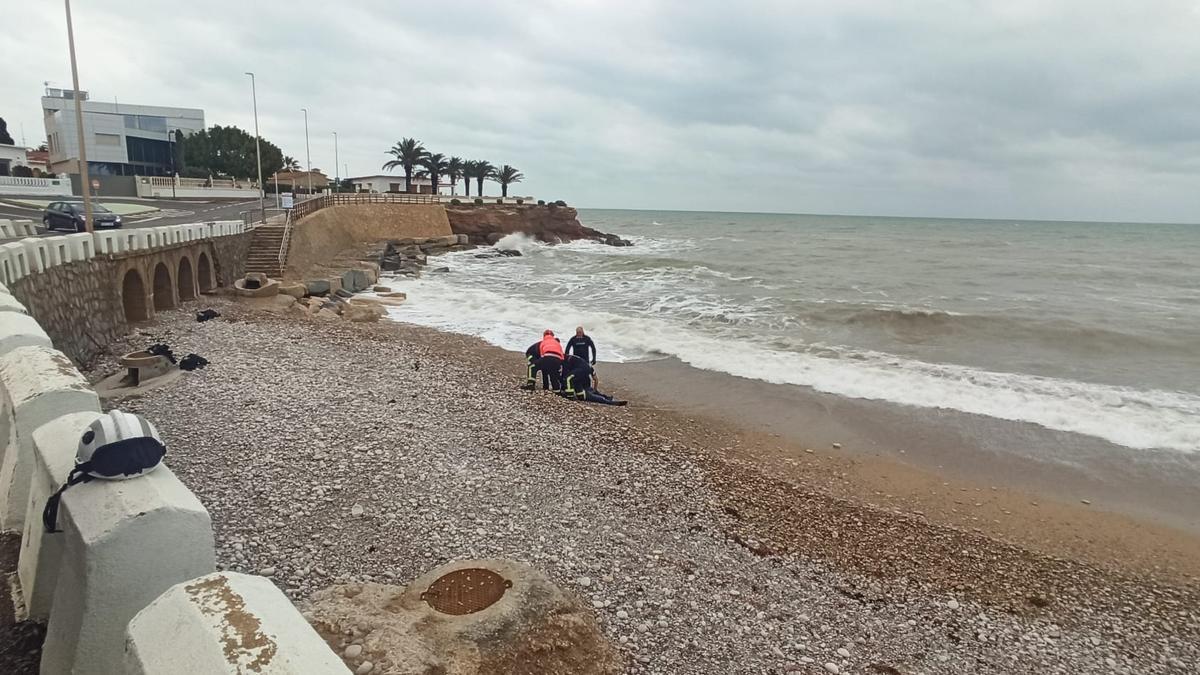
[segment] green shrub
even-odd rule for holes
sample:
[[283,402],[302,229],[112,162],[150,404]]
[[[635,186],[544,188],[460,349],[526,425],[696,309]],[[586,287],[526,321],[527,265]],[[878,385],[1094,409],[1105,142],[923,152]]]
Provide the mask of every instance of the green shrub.
[[567,203],[564,201],[560,199],[561,200],[554,201],[555,205],[562,207],[566,207]]
[[449,201],[451,205],[461,205],[461,200],[457,198],[453,198]]
[[503,204],[504,202],[505,201],[501,198],[497,198],[496,201],[497,204]]
[[516,202],[519,205],[523,205],[524,203],[524,199],[520,198],[518,198],[517,197]]
[[545,206],[546,204],[545,200],[540,199],[537,201],[537,205],[540,206]]
[[551,209],[555,209],[557,207],[557,203],[551,202],[546,205],[546,206]]
[[475,198],[474,200],[474,204],[478,205],[482,205],[484,202],[482,198]]

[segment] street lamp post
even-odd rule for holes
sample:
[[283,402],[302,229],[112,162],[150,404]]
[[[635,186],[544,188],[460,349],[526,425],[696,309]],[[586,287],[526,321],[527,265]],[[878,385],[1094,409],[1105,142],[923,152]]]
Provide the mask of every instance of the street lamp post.
[[336,175],[338,173],[336,169],[339,164],[338,153],[338,135],[336,131],[333,132],[335,147],[335,192],[340,192],[340,176]]
[[309,144],[308,119],[308,112],[306,108],[302,108],[304,115],[305,125],[306,157],[308,181],[308,193],[311,198],[312,192],[312,179],[311,158]]
[[263,182],[259,129],[257,113],[256,88],[255,76],[253,72],[245,72],[251,79],[255,128],[256,148],[256,152],[258,179],[258,185],[260,193],[260,216],[265,223],[265,202],[264,198],[265,192]]
[[93,215],[90,191],[90,181],[86,157],[85,144],[85,135],[83,125],[81,96],[77,68],[70,5],[70,0],[65,0],[66,17],[72,78],[74,90],[73,94],[77,132],[81,194],[84,204],[85,232],[93,233]]

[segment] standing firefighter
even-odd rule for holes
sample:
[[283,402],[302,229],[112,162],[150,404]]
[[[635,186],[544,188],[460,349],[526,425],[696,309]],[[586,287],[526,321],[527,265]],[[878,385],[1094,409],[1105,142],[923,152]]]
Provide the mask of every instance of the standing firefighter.
[[531,389],[535,387],[536,375],[540,372],[543,377],[543,389],[552,389],[556,392],[562,391],[561,372],[564,352],[561,344],[555,336],[552,330],[547,329],[544,333],[541,341],[526,351],[527,360],[536,353],[536,357],[529,366],[525,389]]

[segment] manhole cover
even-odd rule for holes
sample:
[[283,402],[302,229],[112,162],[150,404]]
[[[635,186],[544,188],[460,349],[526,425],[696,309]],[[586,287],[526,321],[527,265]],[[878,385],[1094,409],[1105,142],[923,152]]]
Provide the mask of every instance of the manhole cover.
[[446,614],[463,615],[477,612],[488,607],[498,601],[513,583],[491,570],[479,568],[470,568],[453,571],[436,579],[421,596],[433,609]]

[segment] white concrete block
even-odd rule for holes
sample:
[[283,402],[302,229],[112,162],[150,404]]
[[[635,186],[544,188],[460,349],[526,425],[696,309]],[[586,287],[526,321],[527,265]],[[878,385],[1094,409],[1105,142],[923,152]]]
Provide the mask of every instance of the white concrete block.
[[27,220],[16,220],[12,221],[16,236],[31,237],[36,236],[38,233],[34,221],[25,219]]
[[143,228],[133,230],[126,233],[127,239],[127,245],[126,250],[142,250],[154,247],[154,238],[150,230]]
[[96,252],[94,234],[85,233],[77,233],[61,237],[67,244],[70,254],[70,262],[77,262],[89,260],[94,257]]
[[18,575],[28,618],[44,622],[49,615],[60,564],[62,538],[45,532],[41,515],[47,500],[65,481],[74,463],[80,437],[93,421],[103,415],[99,412],[90,411],[67,414],[56,418],[37,428],[33,433],[33,466],[18,568]]
[[187,240],[186,236],[188,225],[174,225],[168,227],[169,243],[174,244],[180,244]]
[[[33,432],[42,425],[59,416],[75,412],[100,411],[99,399],[86,380],[63,353],[45,346],[29,346],[16,348],[0,357],[0,384],[8,393],[15,414],[16,445],[7,452],[0,463],[0,529],[21,531],[23,528],[33,470]],[[22,315],[9,314],[14,318]]]
[[63,537],[61,563],[41,660],[41,673],[109,674],[122,672],[124,657],[124,634],[131,619],[172,586],[215,571],[214,548],[210,517],[199,501],[165,465],[149,474],[124,481],[96,480],[71,487],[63,494],[59,514],[59,527],[64,531],[49,536]]
[[5,244],[0,244],[0,257],[4,262],[3,270],[6,284],[10,284],[31,273],[31,269],[25,247],[19,242],[10,242]]
[[192,673],[240,675],[246,673],[271,675],[348,674],[349,670],[279,589],[266,578],[229,572],[218,572],[174,586],[137,614],[129,624],[125,644],[125,674],[130,675],[164,675],[176,673]]
[[15,228],[13,227],[11,219],[0,219],[0,239],[16,238]]
[[25,249],[25,256],[29,263],[29,272],[44,272],[51,266],[50,259],[50,253],[46,249],[46,241],[43,239],[37,239],[33,237],[27,237],[19,242]]
[[119,231],[96,231],[90,236],[94,237],[94,246],[96,251],[102,254],[114,254],[127,250],[129,246],[130,233]]
[[72,260],[69,248],[69,242],[62,236],[56,236],[52,237],[46,237],[41,240],[45,245],[50,262],[50,266],[59,265],[71,262]]
[[0,323],[0,358],[19,347],[38,346],[48,348],[52,346],[51,340],[38,323],[31,317],[24,313],[14,314],[10,313],[4,315]]
[[10,293],[5,285],[0,280],[0,313],[7,312],[15,312],[21,314],[28,314],[27,309]]

